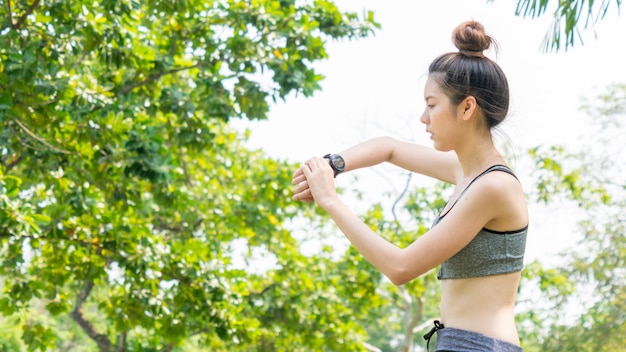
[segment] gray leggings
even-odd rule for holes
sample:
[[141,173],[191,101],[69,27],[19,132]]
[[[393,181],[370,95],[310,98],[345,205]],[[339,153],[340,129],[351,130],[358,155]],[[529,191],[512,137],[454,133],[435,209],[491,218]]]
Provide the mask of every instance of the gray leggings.
[[504,341],[492,338],[479,333],[460,329],[446,327],[437,330],[437,337],[436,352],[452,352],[456,351],[473,352],[523,352],[522,348],[514,344]]

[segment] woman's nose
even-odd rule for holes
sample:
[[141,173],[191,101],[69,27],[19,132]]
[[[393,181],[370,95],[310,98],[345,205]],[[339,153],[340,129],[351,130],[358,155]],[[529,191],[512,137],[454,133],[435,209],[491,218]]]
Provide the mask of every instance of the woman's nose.
[[428,118],[426,110],[425,110],[420,117],[420,122],[424,123],[425,124],[429,123],[428,122]]

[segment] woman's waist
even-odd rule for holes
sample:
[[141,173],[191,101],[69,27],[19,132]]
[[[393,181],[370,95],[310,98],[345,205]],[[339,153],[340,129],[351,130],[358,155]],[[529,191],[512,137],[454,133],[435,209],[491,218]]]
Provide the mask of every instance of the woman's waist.
[[[508,284],[498,283],[494,284],[494,280],[468,279],[460,280],[443,280],[441,302],[440,307],[441,321],[446,327],[450,327],[477,332],[487,336],[519,345],[519,340],[515,323],[514,310],[517,286],[510,279]],[[495,281],[507,281],[502,278],[496,278]]]
[[517,294],[520,276],[519,273],[504,274],[482,277],[463,279],[451,279],[441,280],[442,296],[441,306],[449,309],[451,313],[456,311],[460,314],[465,314],[474,311],[495,313],[509,312],[513,315],[513,310]]
[[440,309],[443,317],[451,319],[468,319],[466,318],[474,319],[479,317],[485,320],[494,319],[498,320],[503,319],[509,319],[514,320],[515,295],[503,295],[492,292],[484,295],[481,291],[475,292],[467,290],[462,294],[450,294],[442,290]]

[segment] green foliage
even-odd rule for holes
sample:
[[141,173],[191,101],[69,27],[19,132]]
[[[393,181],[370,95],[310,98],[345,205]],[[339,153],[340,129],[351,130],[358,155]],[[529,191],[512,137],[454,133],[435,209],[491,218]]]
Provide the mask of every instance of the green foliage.
[[[574,0],[558,1],[554,2],[546,0],[518,0],[515,12],[516,15],[525,17],[529,16],[533,18],[538,17],[544,14],[548,11],[548,6],[554,4],[556,7],[553,11],[554,20],[542,44],[545,51],[553,50],[558,51],[563,45],[566,50],[574,45],[577,38],[582,42],[580,34],[581,21],[584,21],[584,28],[594,24],[605,17],[606,13],[610,10],[612,1]],[[614,0],[617,12],[619,12],[622,4],[622,0]]]
[[611,195],[602,184],[592,179],[582,179],[583,175],[587,177],[593,170],[595,166],[591,164],[591,161],[578,163],[582,160],[588,160],[590,156],[586,152],[576,153],[568,153],[562,146],[553,146],[549,147],[539,146],[528,150],[530,157],[534,160],[536,172],[532,175],[537,179],[536,187],[529,195],[539,202],[544,203],[567,200],[575,201],[579,207],[586,209],[611,202]]
[[[91,347],[104,351],[174,351],[183,349],[244,350],[267,344],[267,349],[298,345],[305,349],[326,346],[332,350],[341,345],[357,351],[362,334],[348,318],[343,295],[324,296],[329,284],[334,284],[332,262],[325,258],[304,256],[287,226],[303,209],[290,201],[291,165],[242,148],[241,137],[226,125],[231,118],[265,119],[271,102],[293,94],[312,95],[322,78],[311,65],[326,57],[325,40],[368,36],[378,27],[370,13],[363,19],[352,13],[343,13],[330,1],[115,1],[89,2],[81,1],[17,2],[0,0],[0,277],[3,282],[0,313],[20,325],[19,336],[29,350],[57,350],[88,338]],[[249,271],[252,253],[260,253],[264,260],[257,272]],[[319,308],[314,312],[289,309],[312,304]]]
[[[622,84],[614,83],[607,88],[605,93],[601,94],[593,99],[585,99],[585,103],[582,107],[583,111],[587,112],[594,120],[594,124],[600,127],[603,132],[608,132],[612,130],[620,131],[620,127],[624,126],[626,115],[626,84]],[[606,134],[601,136],[606,136]]]
[[[626,277],[624,269],[626,265],[626,222],[623,213],[626,203],[626,182],[623,165],[626,160],[619,137],[623,136],[626,89],[623,84],[608,87],[607,92],[585,106],[599,130],[590,132],[597,136],[594,146],[584,146],[585,153],[568,153],[562,148],[535,148],[529,152],[536,162],[537,200],[552,206],[573,202],[581,211],[576,225],[580,234],[562,256],[563,260],[557,267],[549,269],[542,268],[538,263],[533,263],[525,273],[524,287],[536,282],[544,299],[541,306],[534,305],[531,311],[522,314],[525,328],[522,333],[526,339],[526,349],[530,351],[562,351],[566,350],[589,351],[609,351],[620,350],[626,343],[624,338],[626,329]],[[565,321],[555,318],[561,315],[570,315],[569,319]],[[572,313],[567,314],[573,307],[577,312],[572,319]]]
[[19,326],[15,324],[11,321],[0,317],[0,351],[21,351],[26,349],[20,338],[21,334],[18,330]]
[[[385,281],[376,288],[380,296],[374,305],[365,308],[369,310],[368,320],[362,322],[368,332],[370,344],[383,351],[409,351],[422,343],[420,326],[428,325],[439,316],[438,304],[440,292],[436,277],[436,270],[432,271],[399,287]],[[448,186],[439,183],[434,187],[410,187],[411,178],[409,174],[403,192],[395,197],[391,209],[387,209],[380,204],[374,204],[364,216],[366,222],[372,229],[391,242],[400,247],[407,247],[420,236],[427,232],[438,210],[445,205],[444,194]],[[374,270],[369,263],[364,263],[365,267],[358,272]],[[355,249],[350,250],[359,257]],[[374,271],[371,275],[381,275]],[[349,290],[356,290],[355,286]]]

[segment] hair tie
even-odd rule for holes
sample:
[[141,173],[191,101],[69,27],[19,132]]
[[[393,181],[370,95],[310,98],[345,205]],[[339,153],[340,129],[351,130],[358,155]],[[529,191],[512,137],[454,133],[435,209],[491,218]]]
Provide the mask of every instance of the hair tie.
[[468,57],[474,57],[483,58],[485,57],[482,50],[478,51],[479,50],[460,50],[459,52],[464,55]]

